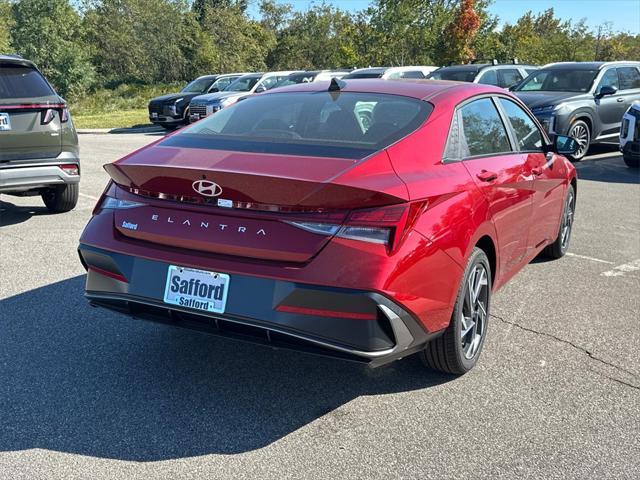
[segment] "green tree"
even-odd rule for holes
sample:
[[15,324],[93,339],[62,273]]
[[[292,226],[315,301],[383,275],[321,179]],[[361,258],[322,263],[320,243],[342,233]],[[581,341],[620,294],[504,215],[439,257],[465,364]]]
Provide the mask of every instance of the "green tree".
[[204,23],[207,16],[207,12],[210,10],[222,10],[230,8],[236,8],[244,13],[248,6],[250,0],[193,0],[192,9],[196,16],[196,19],[202,24]]
[[10,30],[13,23],[13,16],[11,11],[11,7],[8,0],[0,0],[0,53],[11,53],[11,39]]
[[325,4],[314,7],[305,12],[295,12],[287,23],[286,27],[277,32],[277,43],[269,58],[269,65],[274,68],[281,69],[293,68],[298,69],[333,68],[348,66],[357,63],[358,59],[354,37],[354,22],[352,16],[337,8]]
[[93,84],[94,70],[89,60],[83,40],[83,30],[80,16],[67,0],[21,0],[11,5],[15,22],[11,27],[12,46],[19,54],[34,61],[61,95],[73,97],[81,95]]
[[128,82],[150,83],[160,81],[167,82],[185,79],[191,73],[193,66],[191,62],[195,62],[195,68],[200,68],[207,63],[207,56],[213,56],[212,52],[204,51],[197,46],[204,42],[199,27],[189,12],[188,4],[182,0],[89,0],[85,5],[85,22],[88,40],[92,48],[91,55],[102,83],[107,85]]

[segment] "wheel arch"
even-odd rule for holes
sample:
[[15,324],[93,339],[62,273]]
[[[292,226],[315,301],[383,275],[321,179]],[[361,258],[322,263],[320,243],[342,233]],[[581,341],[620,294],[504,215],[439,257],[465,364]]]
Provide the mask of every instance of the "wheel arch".
[[477,247],[484,251],[488,259],[491,270],[492,288],[495,283],[496,276],[497,270],[497,256],[495,244],[493,240],[490,236],[485,234],[475,243],[475,247]]

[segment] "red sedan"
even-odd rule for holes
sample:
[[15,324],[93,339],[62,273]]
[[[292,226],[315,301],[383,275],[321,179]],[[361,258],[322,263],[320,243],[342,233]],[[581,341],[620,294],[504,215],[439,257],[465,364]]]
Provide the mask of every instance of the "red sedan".
[[330,83],[301,84],[254,96],[104,167],[111,179],[80,239],[80,257],[87,271],[86,296],[92,304],[143,318],[280,347],[290,347],[380,365],[417,352],[431,368],[462,375],[476,364],[486,336],[492,294],[541,252],[555,259],[564,255],[569,244],[576,198],[576,172],[564,156],[578,147],[572,138],[557,136],[551,142],[522,102],[504,90],[487,86],[436,81],[334,80]]

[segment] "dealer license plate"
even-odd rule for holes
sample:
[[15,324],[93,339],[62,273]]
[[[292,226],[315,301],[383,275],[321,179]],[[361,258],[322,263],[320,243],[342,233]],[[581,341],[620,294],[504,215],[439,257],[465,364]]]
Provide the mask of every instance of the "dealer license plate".
[[0,131],[6,131],[11,130],[11,124],[9,115],[6,113],[0,113]]
[[163,302],[170,304],[215,313],[223,313],[225,310],[230,279],[229,275],[221,273],[170,265],[168,270]]

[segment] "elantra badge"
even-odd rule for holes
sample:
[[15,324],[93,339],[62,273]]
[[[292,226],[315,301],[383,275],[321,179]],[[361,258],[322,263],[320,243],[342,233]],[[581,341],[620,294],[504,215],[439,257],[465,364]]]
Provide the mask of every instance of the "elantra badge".
[[222,194],[222,188],[217,184],[211,181],[205,180],[197,180],[192,183],[192,188],[198,193],[204,196],[211,197],[216,197]]

